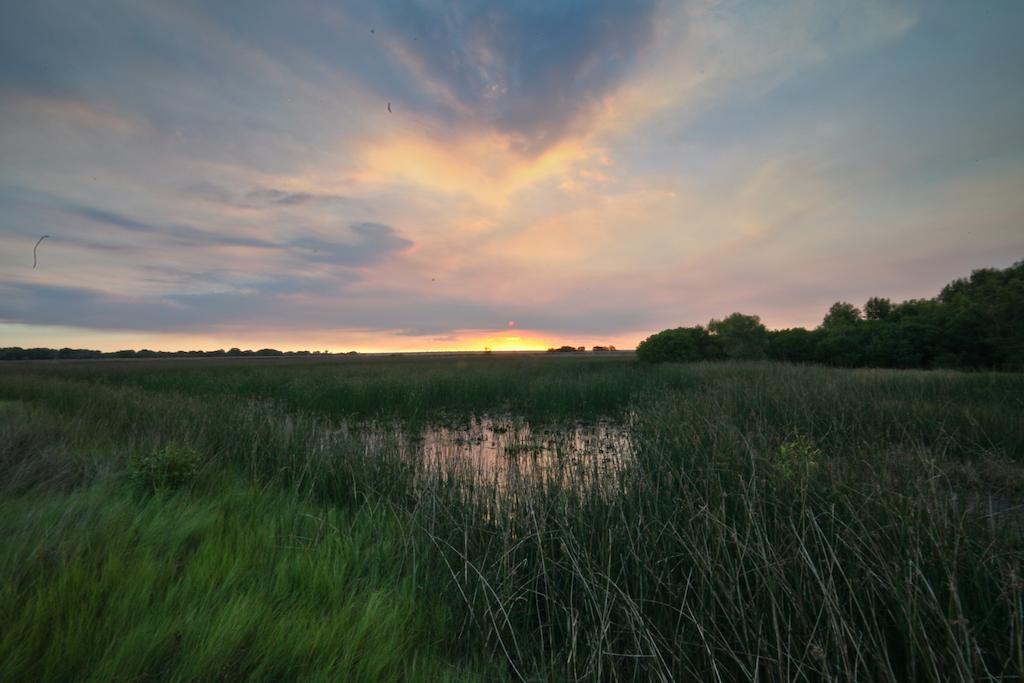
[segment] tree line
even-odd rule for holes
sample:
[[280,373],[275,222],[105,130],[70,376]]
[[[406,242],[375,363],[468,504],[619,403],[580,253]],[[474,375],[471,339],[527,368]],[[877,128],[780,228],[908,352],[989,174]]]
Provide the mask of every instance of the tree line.
[[650,362],[692,361],[727,359],[763,359],[853,367],[1003,369],[1024,370],[1024,260],[1004,269],[980,269],[945,286],[935,298],[892,302],[889,298],[871,297],[861,309],[847,302],[833,303],[817,329],[798,328],[767,330],[758,316],[735,313],[723,319],[710,321],[708,325],[664,330],[647,338],[637,348],[638,359]]
[[[87,349],[64,348],[56,349],[39,347],[35,348],[7,347],[0,349],[0,360],[32,360],[122,358],[173,358],[196,357],[248,357],[333,355],[326,351],[282,351],[270,348],[256,350],[233,348],[226,351],[222,349],[207,351],[198,350],[182,351],[155,351],[147,349],[135,350],[122,350],[111,352]],[[345,355],[357,353],[354,350]]]

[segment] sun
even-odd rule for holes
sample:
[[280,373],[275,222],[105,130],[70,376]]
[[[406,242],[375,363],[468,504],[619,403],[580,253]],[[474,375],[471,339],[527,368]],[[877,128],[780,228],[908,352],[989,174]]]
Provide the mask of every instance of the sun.
[[516,329],[514,334],[502,331],[482,331],[476,334],[468,335],[460,339],[457,345],[459,350],[482,350],[486,348],[496,351],[544,351],[552,345],[546,340],[534,334]]

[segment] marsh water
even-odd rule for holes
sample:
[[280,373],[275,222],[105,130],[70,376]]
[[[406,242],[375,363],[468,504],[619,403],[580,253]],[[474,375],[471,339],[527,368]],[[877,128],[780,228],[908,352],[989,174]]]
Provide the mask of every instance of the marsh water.
[[401,424],[364,423],[348,429],[349,435],[359,439],[368,451],[398,450],[403,457],[422,463],[427,474],[439,477],[468,476],[502,486],[517,478],[547,484],[561,483],[580,486],[614,486],[622,467],[633,458],[633,442],[628,422],[612,420],[581,421],[558,425],[534,426],[522,419],[484,415],[456,422],[433,423],[414,428]]

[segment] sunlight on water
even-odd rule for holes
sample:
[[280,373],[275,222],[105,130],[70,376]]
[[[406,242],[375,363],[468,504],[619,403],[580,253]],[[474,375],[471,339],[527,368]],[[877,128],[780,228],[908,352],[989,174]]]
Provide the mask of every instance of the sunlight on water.
[[425,462],[440,471],[453,470],[466,470],[480,477],[501,483],[515,476],[522,476],[539,481],[591,485],[598,477],[614,479],[622,463],[632,456],[632,445],[629,431],[623,424],[605,421],[592,424],[580,423],[558,428],[532,428],[527,422],[483,417],[457,427],[435,426],[424,429],[418,448]]
[[368,451],[397,447],[403,457],[424,465],[424,474],[431,479],[469,476],[479,481],[488,481],[503,487],[516,480],[538,483],[604,487],[615,483],[622,466],[633,457],[633,444],[629,426],[623,422],[604,420],[556,426],[534,427],[524,420],[483,416],[456,423],[430,424],[413,433],[401,425],[364,424],[351,432],[362,440]]

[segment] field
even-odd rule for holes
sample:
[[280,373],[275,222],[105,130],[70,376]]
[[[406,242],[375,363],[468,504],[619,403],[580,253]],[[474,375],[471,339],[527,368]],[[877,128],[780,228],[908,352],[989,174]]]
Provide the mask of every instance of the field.
[[[497,354],[492,356],[46,362],[0,364],[0,680],[528,680],[1012,680],[1024,671],[1024,374],[831,369],[768,363],[639,364],[629,355],[559,357]],[[481,476],[469,461],[428,462],[417,454],[422,435],[441,425],[454,430],[479,416],[498,416],[541,434],[612,421],[630,434],[628,459],[562,458],[541,478],[527,465],[531,444],[507,451],[504,476]]]

